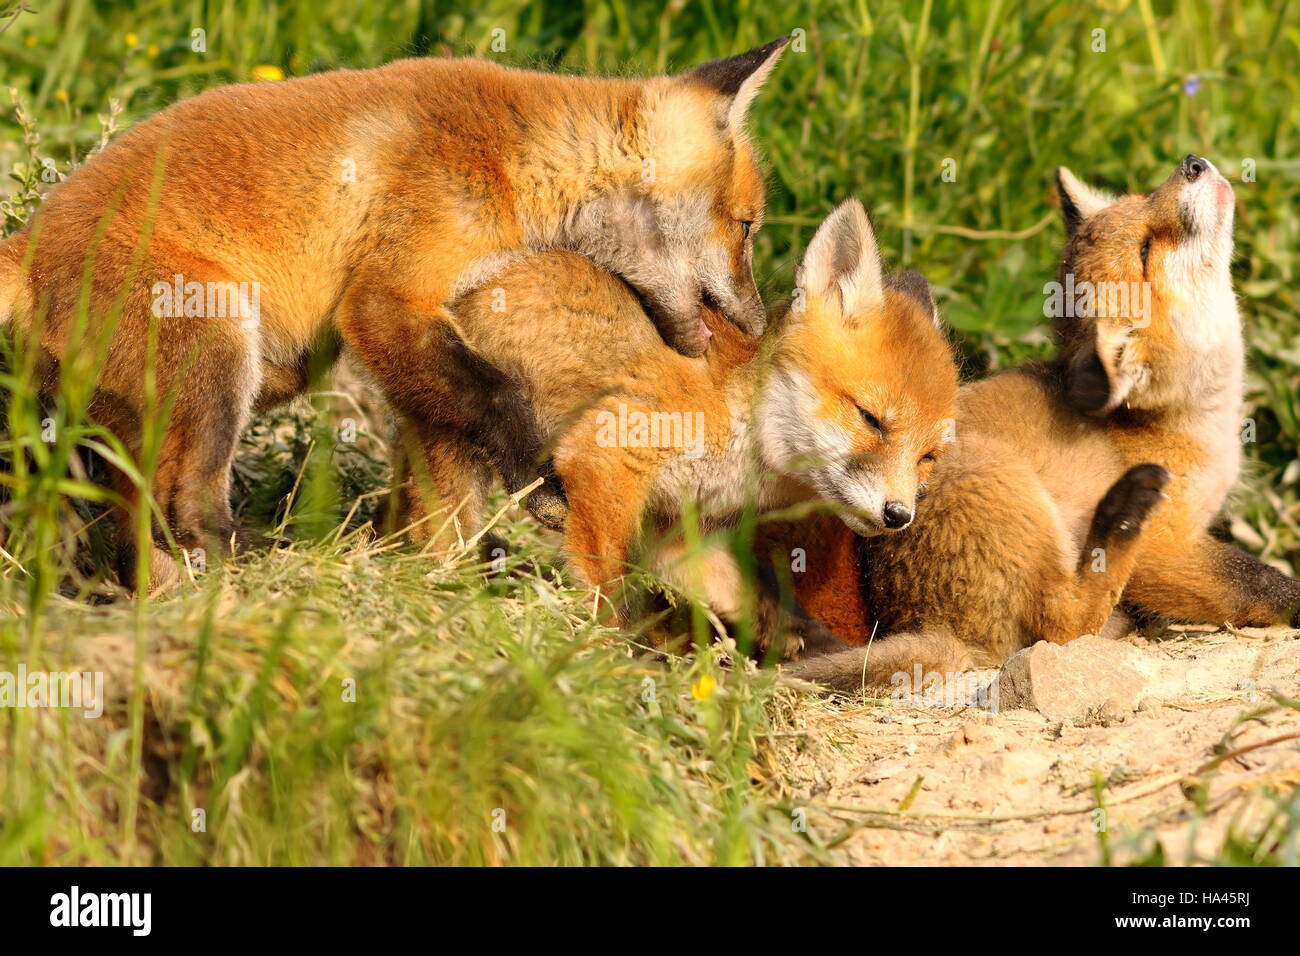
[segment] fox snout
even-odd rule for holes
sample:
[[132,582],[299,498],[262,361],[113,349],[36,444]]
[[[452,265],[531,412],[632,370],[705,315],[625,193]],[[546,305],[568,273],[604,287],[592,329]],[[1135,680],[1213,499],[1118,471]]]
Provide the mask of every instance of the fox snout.
[[891,530],[900,530],[906,527],[911,523],[913,515],[912,509],[900,501],[887,501],[883,509],[882,516],[885,527]]
[[901,531],[910,526],[913,520],[915,511],[914,505],[900,500],[889,500],[877,509],[867,509],[857,508],[852,511],[846,511],[841,514],[841,519],[856,534],[862,537],[872,537],[883,534]]
[[1212,168],[1208,161],[1189,153],[1181,162],[1178,168],[1179,174],[1189,183],[1195,182],[1203,173]]
[[831,466],[823,474],[824,485],[844,509],[839,513],[845,524],[859,536],[870,537],[902,531],[911,525],[914,519],[920,485],[910,452],[904,456],[888,456],[874,460],[851,460],[842,467]]
[[747,288],[727,290],[720,296],[713,289],[706,287],[703,291],[704,304],[713,308],[730,322],[748,335],[755,336],[761,335],[766,328],[767,320],[766,312],[755,284],[751,278]]
[[1206,237],[1212,240],[1231,230],[1231,214],[1234,197],[1232,187],[1209,160],[1189,153],[1181,161],[1166,186],[1178,191],[1177,205],[1179,217],[1189,237]]

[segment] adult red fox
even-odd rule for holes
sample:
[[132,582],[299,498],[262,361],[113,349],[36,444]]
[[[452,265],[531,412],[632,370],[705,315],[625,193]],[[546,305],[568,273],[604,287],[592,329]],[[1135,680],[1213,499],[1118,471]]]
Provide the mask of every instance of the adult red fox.
[[[891,674],[921,668],[940,673],[1001,664],[1013,651],[1039,640],[1062,642],[1101,630],[1119,599],[1178,622],[1300,626],[1300,584],[1207,532],[1240,472],[1243,344],[1229,270],[1232,246],[1233,192],[1210,162],[1189,154],[1164,184],[1147,196],[1107,197],[1087,187],[1064,168],[1057,175],[1068,236],[1058,280],[1047,288],[1060,354],[1054,361],[1009,371],[960,389],[955,447],[937,469],[913,527],[894,537],[861,542],[859,565],[841,559],[848,537],[831,525],[805,526],[782,538],[780,547],[805,547],[811,572],[796,584],[802,605],[844,639],[861,645],[877,627],[871,647],[800,662],[793,672],[839,689],[888,684]],[[835,606],[847,600],[859,613],[848,619]]]
[[[511,69],[478,60],[406,59],[375,70],[330,72],[279,83],[230,86],[182,101],[134,127],[55,188],[30,225],[0,245],[0,324],[12,318],[22,338],[40,351],[40,387],[51,393],[68,358],[100,342],[108,349],[89,414],[139,453],[150,325],[157,323],[156,390],[172,406],[152,491],[180,545],[224,544],[230,536],[229,471],[238,436],[251,414],[303,392],[311,372],[346,344],[372,373],[416,440],[451,425],[492,462],[513,490],[539,474],[541,445],[533,415],[508,378],[465,348],[447,304],[530,251],[574,249],[628,282],[640,294],[665,341],[686,355],[701,355],[708,339],[701,303],[752,335],[761,332],[766,317],[751,273],[751,228],[763,217],[764,185],[744,124],[745,113],[787,42],[784,38],[739,56],[707,63],[681,75],[642,80],[563,77]],[[552,478],[528,500],[539,519],[558,526],[564,518],[563,492]],[[136,489],[119,474],[121,545],[128,554]]]
[[[834,210],[813,236],[797,274],[798,296],[759,341],[747,339],[706,311],[714,344],[703,358],[686,358],[663,345],[629,286],[583,257],[558,251],[525,259],[454,306],[466,341],[476,352],[517,380],[553,445],[555,466],[570,496],[565,545],[571,564],[588,586],[607,586],[643,557],[636,540],[645,517],[662,529],[694,504],[706,532],[731,523],[750,500],[765,510],[819,498],[838,507],[846,532],[884,534],[905,525],[942,445],[956,393],[956,370],[925,281],[916,272],[884,277],[873,232],[862,205],[852,199]],[[474,530],[490,470],[446,433],[432,477],[442,503],[463,502],[468,531]],[[722,617],[734,619],[740,598],[739,571],[726,552],[708,554],[704,597]],[[427,491],[415,480],[405,489],[414,519],[428,513]],[[651,559],[672,580],[683,581],[671,548]],[[493,308],[499,301],[529,321],[504,319]]]

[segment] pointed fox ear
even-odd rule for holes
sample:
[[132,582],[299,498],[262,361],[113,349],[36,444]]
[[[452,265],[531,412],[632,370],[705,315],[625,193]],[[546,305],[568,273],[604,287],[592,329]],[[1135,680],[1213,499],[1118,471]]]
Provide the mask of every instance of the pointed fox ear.
[[681,79],[706,86],[725,99],[723,116],[726,125],[732,130],[739,129],[751,104],[774,67],[790,37],[781,37],[765,45],[732,57],[706,62],[682,74]]
[[878,304],[883,298],[883,278],[876,238],[863,205],[856,199],[849,199],[836,208],[820,226],[810,242],[796,274],[796,283],[810,299],[822,300],[823,304],[839,310],[843,322],[853,325],[861,314]]
[[923,275],[915,270],[905,270],[888,275],[884,281],[884,285],[909,297],[924,311],[936,328],[943,329],[931,287]]
[[1061,166],[1056,170],[1056,183],[1067,232],[1073,234],[1084,221],[1114,202],[1113,197],[1092,188],[1075,176],[1067,167]]

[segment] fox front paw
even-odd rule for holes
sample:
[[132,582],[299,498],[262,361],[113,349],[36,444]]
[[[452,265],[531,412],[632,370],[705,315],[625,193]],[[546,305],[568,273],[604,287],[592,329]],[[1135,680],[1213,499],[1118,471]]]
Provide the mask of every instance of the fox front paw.
[[1143,464],[1132,468],[1114,484],[1100,503],[1096,513],[1098,529],[1106,537],[1114,537],[1122,540],[1134,538],[1141,530],[1149,515],[1164,497],[1163,491],[1171,477],[1168,471],[1159,465]]

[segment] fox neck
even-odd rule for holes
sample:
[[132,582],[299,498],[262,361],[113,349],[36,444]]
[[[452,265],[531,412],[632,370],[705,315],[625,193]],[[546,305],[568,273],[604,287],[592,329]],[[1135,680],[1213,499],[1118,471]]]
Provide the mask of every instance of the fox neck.
[[806,374],[785,347],[784,324],[783,320],[771,323],[755,358],[739,369],[736,378],[737,393],[742,395],[746,412],[746,434],[750,473],[761,477],[757,491],[760,506],[768,509],[789,507],[819,498],[816,491],[798,478],[790,475],[792,432],[796,431],[794,419],[803,417],[808,411],[798,409],[795,395],[807,391],[796,385]]
[[1171,392],[1161,411],[1169,423],[1215,428],[1236,435],[1243,398],[1245,363],[1240,318],[1229,280],[1225,275],[1222,281],[1200,292],[1195,301],[1177,304],[1175,308],[1183,314],[1172,321],[1178,334],[1177,352],[1185,358],[1165,386]]
[[1201,465],[1195,469],[1190,492],[1206,518],[1219,509],[1239,477],[1242,457],[1242,410],[1245,362],[1240,321],[1230,283],[1226,280],[1210,289],[1199,290],[1195,299],[1176,303],[1169,318],[1177,337],[1171,347],[1171,360],[1145,392],[1133,397],[1129,407],[1146,424],[1177,434],[1199,446]]
[[582,244],[599,226],[618,226],[619,202],[629,202],[638,189],[644,171],[641,157],[647,152],[636,118],[643,96],[635,83],[618,83],[598,91],[594,99],[560,104],[556,121],[536,134],[527,152],[509,176],[515,192],[526,244],[533,248],[558,247],[583,252]]
[[755,346],[746,347],[744,357],[711,348],[704,361],[710,362],[714,370],[713,383],[725,396],[729,418],[727,435],[718,458],[696,474],[696,484],[718,482],[711,496],[728,503],[722,510],[729,512],[750,501],[762,510],[785,507],[809,499],[813,493],[797,482],[782,475],[780,467],[773,464],[778,458],[765,436],[771,430],[767,421],[777,404],[772,399],[770,380],[777,372],[774,366],[782,341],[782,322],[774,320]]
[[1209,502],[1217,508],[1239,478],[1242,458],[1242,411],[1245,367],[1244,348],[1239,318],[1231,289],[1229,285],[1217,301],[1208,302],[1208,320],[1182,329],[1183,347],[1188,349],[1189,360],[1185,372],[1187,404],[1170,418],[1175,426],[1201,440],[1213,479],[1207,491]]

